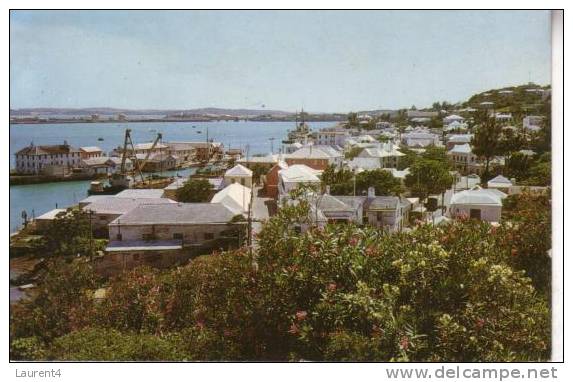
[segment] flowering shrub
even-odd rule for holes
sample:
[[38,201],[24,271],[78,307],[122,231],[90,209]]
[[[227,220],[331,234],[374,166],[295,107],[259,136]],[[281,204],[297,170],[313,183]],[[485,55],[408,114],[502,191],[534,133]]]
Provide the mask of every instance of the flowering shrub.
[[[161,272],[148,269],[137,269],[107,282],[108,293],[104,301],[96,304],[87,299],[85,291],[100,286],[93,277],[79,277],[73,293],[66,292],[67,280],[56,277],[45,281],[49,287],[42,296],[50,305],[37,299],[22,304],[21,311],[11,319],[12,356],[54,359],[141,359],[206,360],[479,361],[546,360],[550,354],[550,315],[544,264],[551,264],[540,260],[550,242],[548,216],[534,212],[547,206],[542,199],[522,205],[528,196],[517,197],[500,227],[467,219],[436,227],[425,224],[408,233],[386,234],[374,228],[349,225],[329,225],[299,234],[295,228],[297,220],[308,216],[308,206],[303,203],[281,209],[278,215],[265,223],[257,238],[257,250],[252,253],[245,249],[199,257],[185,267]],[[93,344],[85,341],[82,333],[104,337]],[[147,344],[142,348],[119,345],[124,339],[127,344]],[[106,353],[106,336],[115,352]],[[58,271],[75,280],[65,266]],[[21,340],[35,335],[43,341]],[[91,346],[98,350],[85,350]]]

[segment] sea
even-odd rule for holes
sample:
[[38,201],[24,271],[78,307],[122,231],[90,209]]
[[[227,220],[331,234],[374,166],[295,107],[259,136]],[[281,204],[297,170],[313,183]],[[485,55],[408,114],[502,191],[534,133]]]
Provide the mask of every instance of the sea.
[[[219,122],[174,122],[98,123],[34,124],[10,124],[10,168],[15,168],[15,153],[32,143],[36,145],[62,144],[66,141],[73,146],[100,146],[106,153],[123,144],[125,129],[129,127],[134,143],[152,142],[158,133],[162,134],[163,141],[205,141],[209,139],[223,143],[226,148],[240,148],[250,156],[260,154],[277,153],[288,131],[295,128],[294,122],[279,122],[221,121]],[[28,217],[36,217],[55,208],[65,208],[76,204],[87,196],[90,181],[72,181],[25,185],[10,185],[10,233],[16,232],[22,225],[22,214],[24,210]],[[174,175],[187,176],[194,172],[194,168],[168,172],[163,175]],[[315,122],[308,125],[314,130],[334,125],[334,122]],[[103,137],[103,141],[97,140]]]

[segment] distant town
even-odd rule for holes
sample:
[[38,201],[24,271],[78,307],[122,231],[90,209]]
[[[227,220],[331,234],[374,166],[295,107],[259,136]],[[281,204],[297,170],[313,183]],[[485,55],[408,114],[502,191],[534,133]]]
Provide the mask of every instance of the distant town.
[[[253,252],[252,263],[259,267],[258,253],[274,253],[272,246],[284,240],[298,240],[343,226],[352,234],[351,245],[358,245],[361,231],[376,235],[422,235],[426,226],[437,229],[430,237],[469,220],[493,230],[516,229],[523,221],[523,211],[549,199],[551,182],[550,131],[551,89],[533,84],[523,86],[495,89],[478,94],[461,103],[435,102],[431,107],[328,115],[311,114],[304,112],[273,114],[201,114],[181,112],[139,117],[125,113],[93,112],[89,115],[53,115],[47,110],[11,110],[11,123],[91,122],[184,121],[248,120],[253,121],[292,121],[292,127],[268,154],[251,155],[240,149],[230,149],[211,138],[199,141],[175,141],[157,131],[153,142],[134,142],[129,125],[124,128],[124,140],[108,153],[97,146],[75,147],[66,142],[53,146],[35,142],[16,151],[11,180],[15,184],[90,178],[88,194],[75,205],[61,206],[35,217],[23,214],[23,228],[10,237],[14,265],[26,263],[13,281],[19,299],[35,295],[44,251],[85,259],[99,277],[110,278],[143,266],[167,270],[196,262],[198,257],[231,250]],[[537,265],[520,265],[545,292],[547,287],[535,272],[550,265],[550,237],[543,237]],[[105,283],[92,292],[95,301],[103,301],[112,287]],[[307,312],[299,312],[288,332],[297,336]],[[308,122],[333,118],[331,126],[313,130]],[[190,176],[161,175],[165,170],[194,169]],[[360,256],[375,256],[376,246],[362,247]],[[298,239],[280,239],[281,231],[292,229]],[[546,230],[545,220],[531,223],[532,230]],[[338,289],[340,281],[328,283],[327,294]],[[272,231],[277,224],[284,224],[279,231]],[[512,256],[519,249],[507,249]]]

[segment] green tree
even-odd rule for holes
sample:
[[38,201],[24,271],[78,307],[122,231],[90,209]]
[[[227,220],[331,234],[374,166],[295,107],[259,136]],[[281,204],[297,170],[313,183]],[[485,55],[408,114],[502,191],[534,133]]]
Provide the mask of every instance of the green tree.
[[405,179],[405,185],[411,190],[412,194],[421,198],[421,200],[426,200],[429,195],[434,194],[442,194],[442,200],[446,190],[450,188],[453,182],[452,176],[449,172],[449,163],[425,158],[421,158],[413,163],[410,167],[410,172]]
[[347,117],[347,121],[345,126],[348,128],[359,128],[360,124],[359,125],[358,114],[354,112],[350,112]]
[[101,245],[93,239],[90,220],[94,218],[86,211],[76,208],[71,208],[65,211],[60,212],[48,227],[41,243],[39,252],[56,256],[89,256],[94,254],[96,250],[101,249]]
[[207,179],[200,179],[190,178],[183,186],[177,190],[176,195],[178,201],[187,203],[198,202],[208,202],[211,194],[212,187]]
[[476,115],[477,127],[471,142],[472,150],[475,155],[485,160],[485,168],[482,179],[487,180],[489,177],[489,171],[490,163],[493,158],[501,153],[500,139],[502,130],[500,125],[496,121],[495,117],[491,117],[484,112],[483,113]]
[[369,187],[374,187],[375,191],[377,195],[399,195],[404,191],[400,180],[394,177],[391,172],[381,169],[377,169],[375,170],[365,171],[361,172],[356,175],[356,191],[357,195],[366,194]]

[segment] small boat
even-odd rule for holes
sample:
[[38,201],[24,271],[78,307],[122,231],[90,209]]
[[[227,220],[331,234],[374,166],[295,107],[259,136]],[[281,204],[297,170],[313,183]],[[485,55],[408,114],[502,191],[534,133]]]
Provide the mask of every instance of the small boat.
[[96,140],[100,141],[104,141],[104,138],[100,137]]
[[194,126],[193,124],[192,128],[196,128],[195,124]]
[[198,135],[199,134],[203,133],[201,131],[197,131]]

